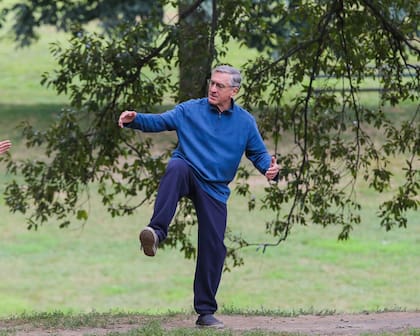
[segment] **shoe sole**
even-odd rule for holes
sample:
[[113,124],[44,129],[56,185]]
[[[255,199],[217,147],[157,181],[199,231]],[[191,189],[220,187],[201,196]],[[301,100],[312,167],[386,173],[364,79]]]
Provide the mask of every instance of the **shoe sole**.
[[222,324],[206,325],[196,324],[196,328],[205,329],[224,329],[225,326]]
[[139,236],[140,244],[141,244],[141,248],[146,256],[148,256],[152,257],[156,255],[156,238],[154,232],[148,229],[143,229],[145,230],[142,230]]

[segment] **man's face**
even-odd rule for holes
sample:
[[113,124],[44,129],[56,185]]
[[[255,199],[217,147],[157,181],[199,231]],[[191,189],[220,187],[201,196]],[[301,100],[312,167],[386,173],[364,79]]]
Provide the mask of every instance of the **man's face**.
[[208,99],[210,104],[218,106],[220,108],[226,109],[229,108],[231,99],[238,91],[238,87],[231,87],[231,75],[226,73],[214,72],[212,76],[208,86]]

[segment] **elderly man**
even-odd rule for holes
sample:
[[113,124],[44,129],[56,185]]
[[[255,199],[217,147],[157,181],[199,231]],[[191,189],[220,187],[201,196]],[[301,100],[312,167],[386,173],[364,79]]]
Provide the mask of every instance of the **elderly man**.
[[158,245],[167,237],[169,225],[175,213],[177,204],[181,197],[189,197],[195,206],[198,222],[198,251],[194,283],[194,308],[199,315],[195,325],[199,327],[223,328],[223,323],[213,316],[217,309],[216,295],[221,278],[226,252],[224,240],[227,218],[227,201],[230,194],[229,183],[234,179],[243,154],[251,161],[256,168],[270,180],[277,178],[279,168],[274,158],[270,156],[259,132],[254,117],[248,112],[236,104],[233,98],[238,93],[241,83],[241,74],[237,69],[225,65],[214,68],[209,82],[207,98],[189,100],[162,114],[146,114],[129,111],[122,112],[119,118],[119,126],[137,129],[146,132],[177,131],[178,145],[173,152],[165,173],[160,182],[153,214],[149,224],[139,233],[141,248],[146,256],[155,256]]

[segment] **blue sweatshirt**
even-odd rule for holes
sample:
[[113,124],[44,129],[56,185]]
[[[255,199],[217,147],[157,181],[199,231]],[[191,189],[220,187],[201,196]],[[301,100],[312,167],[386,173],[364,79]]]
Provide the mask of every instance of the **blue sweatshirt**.
[[172,159],[181,159],[187,162],[194,172],[198,182],[204,191],[217,200],[226,203],[230,194],[229,184],[234,178],[243,154],[244,154],[263,175],[270,166],[271,158],[260,134],[254,117],[248,112],[232,101],[231,108],[220,113],[217,108],[209,103],[207,98],[188,100],[172,109],[161,114],[150,114],[138,113],[132,122],[123,126],[147,132],[176,131],[178,139],[178,144],[172,155]]

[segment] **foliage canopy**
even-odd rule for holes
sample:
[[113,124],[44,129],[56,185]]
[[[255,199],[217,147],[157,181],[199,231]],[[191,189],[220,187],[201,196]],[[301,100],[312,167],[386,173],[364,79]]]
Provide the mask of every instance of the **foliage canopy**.
[[[158,182],[170,154],[170,148],[156,157],[151,139],[144,137],[140,142],[133,132],[119,130],[116,124],[120,111],[131,109],[154,112],[167,96],[177,97],[179,86],[170,78],[179,63],[178,46],[187,42],[180,28],[194,12],[205,10],[212,15],[206,36],[208,48],[195,51],[215,65],[227,52],[226,44],[231,38],[260,50],[260,56],[245,61],[241,69],[246,80],[239,101],[258,117],[260,130],[265,137],[274,140],[276,154],[281,168],[279,184],[267,185],[261,207],[273,210],[273,220],[266,222],[266,230],[278,239],[275,244],[262,244],[263,249],[285,240],[294,224],[341,225],[340,239],[346,239],[354,225],[360,222],[358,211],[362,205],[357,202],[355,187],[359,180],[367,181],[371,189],[379,193],[390,189],[392,174],[389,164],[391,156],[404,158],[404,180],[390,199],[383,202],[377,211],[386,230],[407,225],[406,212],[418,208],[420,136],[419,118],[420,66],[420,49],[418,16],[420,4],[413,0],[309,0],[305,1],[223,0],[196,0],[183,7],[176,22],[165,23],[159,10],[149,10],[147,15],[127,16],[117,24],[108,25],[107,34],[87,31],[73,16],[68,19],[71,32],[68,48],[55,43],[50,48],[59,65],[55,72],[44,75],[43,83],[70,97],[71,105],[62,111],[60,118],[45,131],[36,131],[27,123],[22,128],[28,147],[41,147],[47,156],[47,160],[15,161],[6,156],[9,171],[23,176],[24,183],[14,181],[7,186],[5,193],[6,201],[11,210],[27,213],[29,227],[36,227],[52,218],[59,220],[63,228],[70,224],[69,214],[85,221],[88,216],[82,197],[90,183],[97,183],[103,204],[113,216],[128,215],[144,203],[153,200]],[[166,245],[180,247],[187,257],[194,257],[195,251],[188,228],[196,223],[191,202],[182,200]],[[412,117],[397,124],[383,112],[385,107],[409,102],[414,107]],[[380,88],[378,106],[366,106],[360,101],[367,78],[376,79]],[[238,172],[236,192],[249,198],[250,211],[256,206],[247,181],[252,172],[243,165]],[[234,266],[242,263],[237,249],[253,244],[228,232],[230,248],[228,254]],[[384,135],[381,143],[375,143],[366,129],[376,129]],[[173,0],[152,1],[159,8],[174,4]],[[23,42],[32,35],[25,32],[17,40]],[[65,7],[54,9],[67,18]],[[17,24],[23,16],[15,8]],[[135,6],[148,1],[130,1]],[[201,79],[204,86],[208,73]],[[87,2],[79,1],[80,5],[87,6]],[[43,1],[51,5],[55,1]]]

